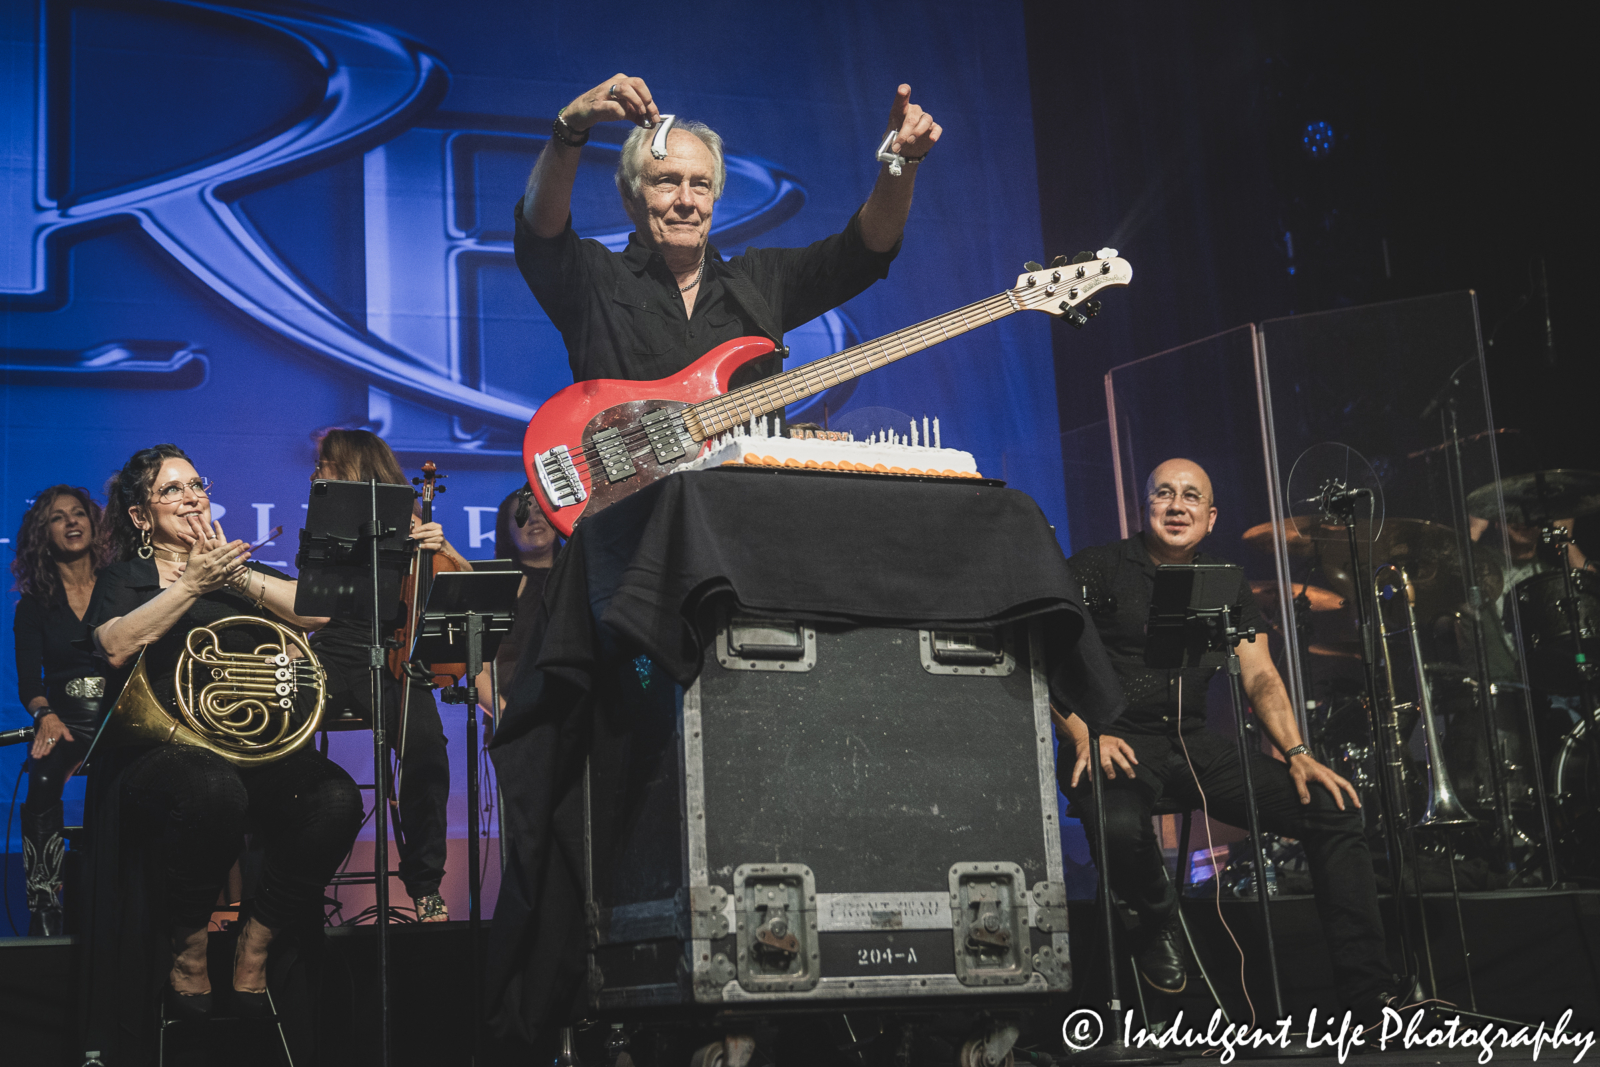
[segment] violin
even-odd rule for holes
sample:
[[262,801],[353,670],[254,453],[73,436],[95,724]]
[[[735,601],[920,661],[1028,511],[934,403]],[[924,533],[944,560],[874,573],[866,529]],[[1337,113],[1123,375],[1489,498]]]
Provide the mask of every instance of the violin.
[[[394,631],[396,646],[388,654],[388,667],[394,677],[403,680],[434,576],[438,574],[472,569],[451,555],[418,548],[409,572],[402,581],[401,598],[404,609],[402,625]],[[431,460],[422,465],[422,477],[412,479],[418,486],[422,524],[431,523],[435,493],[443,493],[447,488],[436,483],[446,475],[437,474],[437,465]],[[464,662],[424,665],[433,686],[457,684],[467,670]]]

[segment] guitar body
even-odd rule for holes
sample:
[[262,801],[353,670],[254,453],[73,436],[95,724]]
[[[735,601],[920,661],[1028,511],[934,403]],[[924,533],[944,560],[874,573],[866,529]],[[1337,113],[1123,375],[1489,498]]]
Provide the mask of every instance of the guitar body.
[[[553,527],[568,537],[580,518],[663,478],[681,463],[696,456],[702,443],[689,432],[677,414],[691,405],[727,393],[730,379],[742,367],[775,351],[771,339],[746,336],[720,345],[674,376],[653,381],[598,379],[575,383],[546,400],[530,421],[524,436],[523,458],[533,496]],[[655,436],[676,437],[682,452],[662,459],[662,450],[651,446],[652,427],[644,421],[653,414]],[[607,451],[633,469],[625,474],[622,462],[609,471],[602,456]],[[581,493],[572,489],[572,479],[581,484]],[[558,462],[563,448],[569,463]]]
[[554,528],[567,537],[581,518],[657,481],[701,452],[704,443],[749,421],[1020,310],[1039,310],[1081,327],[1100,310],[1092,296],[1107,287],[1129,284],[1132,267],[1111,248],[1073,258],[1057,257],[1048,268],[1030,262],[1013,289],[781,374],[742,386],[729,397],[731,378],[741,367],[774,351],[772,340],[746,336],[720,345],[675,376],[648,382],[603,379],[578,382],[549,398],[537,411],[526,429],[522,456],[533,496]]

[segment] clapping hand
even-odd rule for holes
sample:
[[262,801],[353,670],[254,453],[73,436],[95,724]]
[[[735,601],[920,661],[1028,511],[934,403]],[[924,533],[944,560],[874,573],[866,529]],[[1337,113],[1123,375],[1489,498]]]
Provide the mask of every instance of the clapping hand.
[[250,553],[249,547],[241,540],[227,540],[220,522],[215,520],[208,526],[197,511],[185,517],[189,527],[188,535],[184,538],[189,542],[189,554],[183,564],[180,579],[189,585],[196,595],[202,595],[238,581],[244,575],[244,564]]

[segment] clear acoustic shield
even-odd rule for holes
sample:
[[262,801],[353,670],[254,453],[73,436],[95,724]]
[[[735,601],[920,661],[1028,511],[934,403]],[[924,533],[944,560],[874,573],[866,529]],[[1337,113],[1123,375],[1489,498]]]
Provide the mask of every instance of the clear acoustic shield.
[[[1370,649],[1381,703],[1397,706],[1396,726],[1415,766],[1407,789],[1410,820],[1418,821],[1443,791],[1454,791],[1465,808],[1483,821],[1538,826],[1537,747],[1530,739],[1534,719],[1519,630],[1515,585],[1537,567],[1526,521],[1509,524],[1500,491],[1499,453],[1517,434],[1495,427],[1488,396],[1474,293],[1460,292],[1263,322],[1256,342],[1271,483],[1269,527],[1251,536],[1250,556],[1270,552],[1300,604],[1286,590],[1282,617],[1297,620],[1282,629],[1297,698],[1308,714],[1309,736],[1349,774],[1366,775],[1371,759],[1355,596],[1362,594],[1374,630]],[[1442,750],[1429,756],[1423,698],[1431,707]]]
[[[1255,326],[1247,325],[1112,368],[1105,376],[1113,484],[1121,537],[1143,529],[1147,519],[1146,483],[1150,473],[1163,461],[1181,457],[1198,463],[1211,477],[1217,514],[1215,526],[1204,544],[1205,550],[1242,566],[1268,621],[1268,640],[1292,693],[1299,679],[1276,619],[1281,566],[1273,554],[1246,543],[1247,533],[1271,528],[1274,484],[1265,435],[1266,419],[1258,381]],[[1209,703],[1213,720],[1231,733],[1225,682],[1215,681]]]
[[1059,434],[1059,448],[1065,481],[1069,540],[1072,551],[1118,539],[1121,535],[1116,501],[1118,491],[1115,479],[1107,420],[1103,419]]

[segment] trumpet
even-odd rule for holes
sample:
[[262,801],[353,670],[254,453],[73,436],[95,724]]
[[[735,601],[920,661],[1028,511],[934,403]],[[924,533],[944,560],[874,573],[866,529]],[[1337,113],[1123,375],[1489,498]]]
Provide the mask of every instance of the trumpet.
[[[105,725],[108,742],[117,745],[173,743],[205,747],[239,766],[256,766],[283,758],[308,743],[319,727],[326,700],[326,673],[302,633],[269,618],[235,615],[189,631],[174,671],[175,716],[153,692],[142,655]],[[230,630],[247,627],[256,643],[250,652],[226,652],[223,637]]]
[[[1399,790],[1402,782],[1399,761],[1403,746],[1399,731],[1398,711],[1414,707],[1419,712],[1427,751],[1429,792],[1425,812],[1413,825],[1417,827],[1464,825],[1478,822],[1463,806],[1448,775],[1439,738],[1415,613],[1416,590],[1403,565],[1391,561],[1375,571],[1374,585],[1378,601],[1378,637],[1383,656],[1388,708],[1381,725],[1389,734],[1392,779]],[[1403,635],[1407,638],[1416,691],[1415,702],[1401,702],[1398,697],[1389,639]],[[1399,600],[1404,606],[1405,625],[1398,629],[1389,629],[1382,600]]]

